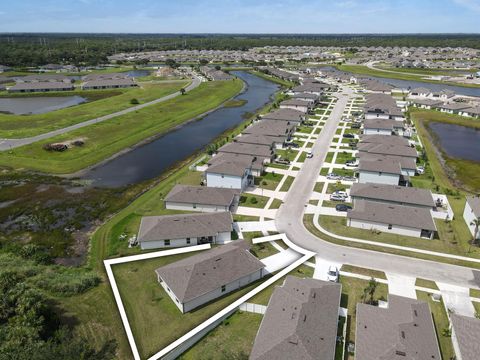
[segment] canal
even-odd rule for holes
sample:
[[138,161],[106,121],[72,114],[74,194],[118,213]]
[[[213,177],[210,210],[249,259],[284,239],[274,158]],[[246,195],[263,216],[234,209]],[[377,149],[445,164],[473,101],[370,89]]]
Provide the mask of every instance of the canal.
[[216,110],[196,121],[190,122],[168,133],[149,143],[134,149],[88,171],[82,178],[91,181],[94,186],[103,187],[118,187],[143,181],[154,178],[160,175],[167,169],[205,147],[217,137],[227,130],[234,127],[245,120],[246,114],[255,112],[271,100],[274,93],[279,89],[278,85],[243,71],[233,71],[231,73],[242,79],[247,85],[245,91],[234,98],[247,101],[240,107],[223,107]]

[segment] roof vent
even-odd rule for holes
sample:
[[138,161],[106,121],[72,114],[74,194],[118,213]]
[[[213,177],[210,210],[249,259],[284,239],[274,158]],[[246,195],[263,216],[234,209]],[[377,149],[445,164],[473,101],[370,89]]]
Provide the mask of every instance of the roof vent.
[[406,353],[402,351],[397,351],[399,350],[395,351],[395,354],[401,356],[406,356]]

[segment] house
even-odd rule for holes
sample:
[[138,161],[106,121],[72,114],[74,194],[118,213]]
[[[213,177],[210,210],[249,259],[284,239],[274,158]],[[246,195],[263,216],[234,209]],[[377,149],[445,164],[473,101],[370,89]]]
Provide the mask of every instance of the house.
[[451,326],[451,337],[457,360],[476,360],[479,358],[480,350],[480,345],[477,340],[480,335],[480,319],[469,317],[453,313],[450,314]]
[[265,158],[267,163],[272,160],[274,156],[274,152],[270,146],[254,144],[238,142],[231,142],[224,145],[217,150],[218,154],[224,153],[228,153],[244,155],[250,155],[254,157]]
[[227,162],[244,163],[245,168],[249,168],[252,176],[260,176],[264,173],[265,163],[268,163],[266,158],[243,154],[227,153],[218,153],[211,158],[207,161],[207,165],[210,166],[215,165],[221,162]]
[[442,360],[430,308],[426,302],[389,294],[388,299],[388,307],[386,308],[361,303],[357,303],[356,316],[355,360],[378,360],[391,359],[399,360],[403,359]]
[[292,91],[294,94],[303,93],[308,93],[313,94],[319,96],[325,91],[329,89],[330,87],[331,86],[327,84],[309,83],[308,84],[300,85],[293,88]]
[[44,81],[46,82],[21,82],[7,88],[7,91],[11,93],[19,93],[36,92],[69,91],[74,90],[74,86],[72,83],[62,82]]
[[445,101],[455,96],[455,94],[453,91],[449,90],[443,90],[439,91],[431,92],[430,97],[434,99],[440,99],[444,101]]
[[379,202],[397,205],[403,205],[424,208],[428,210],[433,210],[435,205],[431,191],[425,189],[382,184],[374,184],[354,183],[350,190],[350,196],[354,205],[357,200],[363,200]]
[[375,93],[390,94],[392,93],[392,91],[395,87],[389,84],[375,80],[367,79],[361,79],[360,84],[367,90]]
[[81,86],[82,90],[108,89],[117,88],[125,88],[138,86],[137,85],[133,78],[114,78],[112,79],[101,79],[88,81],[84,82]]
[[[480,219],[480,196],[467,196],[465,205],[463,215],[464,220],[467,225],[472,236],[474,236],[476,227],[473,223],[475,220]],[[480,241],[480,230],[477,233],[476,239]]]
[[73,82],[73,79],[64,75],[58,74],[50,74],[46,75],[31,75],[14,77],[17,84],[22,83],[40,83],[51,82],[55,83],[62,82],[67,83],[69,84]]
[[385,94],[374,93],[366,95],[366,102],[364,106],[365,119],[380,119],[402,121],[405,119],[403,113],[392,96]]
[[374,183],[392,185],[399,185],[401,178],[402,173],[400,163],[397,161],[385,158],[378,158],[374,160],[369,159],[367,160],[361,158],[359,162],[358,172],[359,176],[359,183]]
[[223,212],[232,211],[238,202],[240,192],[235,189],[220,188],[200,186],[176,185],[169,193],[165,199],[165,208],[171,210],[195,211],[204,212]]
[[291,96],[293,97],[290,98],[297,100],[310,101],[315,105],[320,101],[319,96],[314,94],[308,93],[297,93]]
[[433,106],[433,108],[437,109],[443,112],[451,114],[457,114],[471,107],[469,104],[465,103],[445,103]]
[[366,200],[357,200],[353,209],[347,211],[347,226],[368,230],[373,230],[407,236],[432,239],[436,231],[436,227],[429,209],[418,207],[391,204]]
[[410,101],[411,104],[416,107],[424,109],[432,109],[442,104],[442,101],[438,100],[428,99],[417,99],[419,100],[414,100]]
[[148,216],[142,217],[137,239],[142,250],[169,247],[179,247],[195,245],[207,243],[218,244],[222,244],[231,240],[231,233],[233,230],[233,221],[230,212],[219,212],[215,213],[193,214],[184,214],[157,216]]
[[247,245],[244,241],[236,241],[232,243],[214,248],[164,266],[155,270],[158,281],[182,313],[188,312],[218,298],[241,288],[263,277],[265,265],[249,252]]
[[290,100],[285,100],[280,103],[280,109],[290,109],[294,110],[299,111],[305,114],[310,112],[313,108],[313,102],[304,100],[296,99],[288,99]]
[[301,124],[306,118],[306,114],[302,111],[295,110],[290,108],[284,108],[277,110],[273,111],[262,116],[262,120],[277,121],[285,121],[297,125]]
[[9,66],[1,65],[0,66],[0,73],[11,71],[11,68]]
[[241,133],[246,134],[265,135],[277,137],[288,141],[295,130],[295,124],[285,121],[279,121],[261,120],[254,123],[245,129]]
[[357,148],[358,150],[357,157],[361,159],[370,160],[377,159],[381,157],[397,161],[401,164],[402,174],[410,176],[414,176],[416,171],[416,162],[418,155],[416,149],[411,147],[412,146],[386,144],[360,143]]
[[267,135],[251,134],[241,134],[232,140],[235,142],[260,145],[267,146],[271,148],[282,148],[285,142],[285,138],[281,138]]
[[214,187],[236,189],[243,191],[253,184],[253,177],[251,171],[251,162],[250,164],[243,161],[219,160],[208,167],[205,171],[205,176],[208,187]]
[[415,158],[409,157],[388,155],[378,154],[374,154],[366,152],[358,152],[356,156],[359,161],[375,161],[379,160],[392,161],[398,163],[400,166],[401,173],[404,177],[408,177],[415,176],[417,166]]
[[394,120],[374,119],[365,119],[363,126],[363,135],[376,135],[374,134],[382,135],[393,135],[391,134],[403,135],[404,129],[403,123]]
[[428,97],[431,93],[431,90],[426,88],[421,87],[419,88],[415,88],[411,90],[410,89],[409,96],[412,97],[420,97],[424,98]]
[[254,360],[282,360],[301,359],[305,360],[324,359],[334,359],[336,344],[338,320],[338,312],[340,303],[341,289],[340,284],[312,279],[302,279],[288,274],[282,286],[276,286],[270,299],[255,340],[249,359]]
[[360,142],[363,144],[371,143],[374,144],[384,144],[400,146],[411,146],[409,142],[406,138],[397,136],[380,135],[374,134],[372,135],[361,135],[360,138]]
[[469,117],[480,118],[480,107],[470,107],[459,111],[459,115]]

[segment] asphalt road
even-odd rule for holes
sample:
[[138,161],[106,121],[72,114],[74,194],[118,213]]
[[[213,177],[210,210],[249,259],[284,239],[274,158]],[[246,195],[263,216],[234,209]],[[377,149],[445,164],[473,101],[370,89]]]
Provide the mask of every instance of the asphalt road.
[[375,251],[365,250],[330,243],[315,236],[306,229],[303,223],[303,218],[306,205],[309,201],[329,147],[349,98],[353,96],[353,90],[344,88],[343,92],[333,95],[339,98],[331,114],[313,148],[313,158],[306,160],[290,189],[282,205],[278,211],[275,220],[278,231],[286,234],[290,240],[301,247],[315,252],[324,260],[378,270],[412,277],[416,277],[467,287],[480,288],[480,271],[463,267],[397,255],[393,255]]
[[[149,102],[131,107],[127,109],[89,120],[66,127],[31,137],[16,139],[0,139],[0,151],[4,151],[43,140],[75,130],[83,127],[98,123],[123,115],[139,110],[146,107],[172,99],[180,95],[180,91],[176,92]],[[189,85],[185,89],[187,92],[199,86],[201,82],[200,78],[194,77]]]

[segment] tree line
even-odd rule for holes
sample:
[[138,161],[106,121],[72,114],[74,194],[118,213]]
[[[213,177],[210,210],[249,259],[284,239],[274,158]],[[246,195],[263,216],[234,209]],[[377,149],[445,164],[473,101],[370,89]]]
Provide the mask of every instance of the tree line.
[[272,46],[331,46],[354,47],[363,46],[466,47],[480,49],[480,35],[470,34],[454,34],[432,35],[428,34],[406,35],[387,34],[383,35],[326,35],[304,34],[293,35],[249,34],[238,34],[234,35],[222,34],[83,34],[17,34],[0,34],[0,64],[18,67],[37,66],[53,63],[69,64],[78,66],[83,65],[92,66],[106,62],[108,56],[121,52],[130,52],[164,50],[196,49],[219,50],[247,50],[253,47]]

